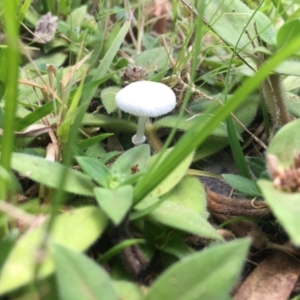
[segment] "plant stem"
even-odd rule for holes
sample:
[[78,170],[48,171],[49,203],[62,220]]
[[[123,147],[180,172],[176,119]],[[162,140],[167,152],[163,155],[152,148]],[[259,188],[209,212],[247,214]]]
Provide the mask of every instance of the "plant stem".
[[262,84],[261,86],[265,100],[267,106],[273,122],[276,127],[286,124],[290,121],[290,117],[287,111],[285,104],[285,100],[284,93],[281,81],[280,75],[274,74],[268,77]]
[[155,128],[152,124],[153,123],[148,122],[146,125],[145,131],[145,135],[146,135],[149,142],[149,143],[154,150],[155,152],[159,152],[162,149],[163,145],[161,141],[158,137],[156,133],[156,129]]

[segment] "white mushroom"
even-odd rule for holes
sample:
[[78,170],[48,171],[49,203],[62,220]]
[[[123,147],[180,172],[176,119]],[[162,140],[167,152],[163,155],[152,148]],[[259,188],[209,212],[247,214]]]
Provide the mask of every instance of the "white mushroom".
[[139,117],[137,132],[132,138],[133,145],[138,145],[142,144],[146,141],[146,137],[144,135],[145,126],[148,118],[160,116],[166,114],[174,109],[176,104],[176,97],[171,88],[164,84],[156,82],[146,81],[138,81],[130,84],[125,87],[116,94],[116,104],[121,110]]

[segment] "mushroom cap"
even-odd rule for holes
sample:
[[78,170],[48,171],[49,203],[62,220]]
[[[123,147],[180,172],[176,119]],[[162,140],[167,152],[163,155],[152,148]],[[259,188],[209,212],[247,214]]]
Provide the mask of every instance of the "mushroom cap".
[[170,87],[164,84],[156,82],[146,81],[138,81],[130,84],[125,87],[116,94],[116,103],[119,108],[123,111],[132,114],[136,116],[155,117],[166,114],[174,109],[176,104],[176,98],[175,94]]

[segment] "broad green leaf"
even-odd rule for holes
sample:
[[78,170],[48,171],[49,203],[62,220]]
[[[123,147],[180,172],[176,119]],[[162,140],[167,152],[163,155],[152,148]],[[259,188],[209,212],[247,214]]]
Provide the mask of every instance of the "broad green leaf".
[[289,76],[285,78],[282,81],[283,86],[285,91],[288,92],[299,89],[300,87],[300,78],[297,76]]
[[121,89],[120,87],[112,86],[113,87],[109,87],[102,90],[100,95],[101,99],[102,102],[108,114],[112,113],[114,111],[118,108],[115,101],[115,97],[116,95]]
[[249,37],[253,40],[256,40],[256,34],[255,25],[259,35],[268,45],[275,45],[276,31],[271,22],[266,16],[266,15],[259,11],[256,12],[254,17],[248,25],[247,29],[248,35],[244,33],[240,39],[240,37],[245,28],[245,26],[255,11],[249,9],[242,1],[236,0],[206,0],[207,4],[204,11],[204,20],[213,30],[223,40],[228,44],[234,46],[238,45],[237,49],[241,50],[246,53],[253,56],[254,50]]
[[[259,104],[261,100],[261,95],[255,94],[250,94],[244,102],[243,105],[234,111],[234,114],[241,123],[246,127],[250,125],[257,113],[257,109]],[[190,106],[190,110],[196,113],[201,113],[210,107],[210,106],[215,105],[216,107],[220,106],[220,102],[224,102],[225,98],[223,94],[217,94],[213,100],[202,100],[197,102],[193,102]],[[223,123],[223,127],[218,126],[217,131],[213,131],[212,135],[218,136],[214,132],[218,133],[221,130],[226,129],[226,134],[222,136],[227,136],[227,132],[226,123]],[[245,129],[238,124],[235,120],[234,123],[237,133],[242,133]]]
[[300,137],[299,133],[300,123],[300,118],[287,124],[279,130],[271,141],[268,148],[267,153],[275,155],[278,159],[279,165],[283,168],[288,168],[294,164],[294,157],[300,150]]
[[267,175],[265,158],[263,157],[246,157],[246,160],[256,178],[260,178],[265,177],[263,178],[268,178]]
[[116,174],[130,176],[133,172],[131,168],[132,167],[137,166],[139,172],[144,172],[146,169],[146,167],[150,158],[150,147],[148,144],[144,144],[136,147],[134,147],[130,149],[125,152],[116,160],[111,168],[111,171]]
[[[181,180],[185,174],[191,163],[193,158],[193,153],[189,153],[183,161],[181,161],[175,169],[158,185],[157,185],[155,189],[151,191],[150,196],[155,197],[159,197],[165,194],[171,190],[177,183],[181,181]],[[152,156],[149,162],[148,169],[152,168],[154,166],[156,167],[155,161],[156,161],[158,154]],[[165,156],[166,157],[172,152],[173,148],[168,148],[165,153],[163,157],[159,164],[162,164]]]
[[253,181],[247,178],[243,177],[239,175],[231,174],[222,174],[222,177],[225,181],[227,183],[236,190],[245,194],[246,195],[257,197],[261,197],[261,194]]
[[190,248],[184,240],[182,236],[180,236],[177,234],[167,233],[167,235],[162,237],[161,239],[155,240],[155,244],[156,246],[159,250],[169,254],[179,259],[181,259],[188,256],[189,255],[194,252],[194,250]]
[[82,5],[75,9],[69,14],[68,15],[66,22],[71,26],[74,27],[80,27],[84,21],[87,14],[87,5]]
[[98,203],[107,216],[112,220],[115,225],[118,225],[123,219],[129,210],[131,206],[133,197],[133,187],[129,185],[121,186],[114,189],[95,188],[94,191],[96,199]]
[[206,194],[205,189],[198,177],[190,176],[185,176],[180,183],[176,185],[173,189],[162,197],[162,199],[167,200],[182,206],[195,212],[203,215],[206,214]]
[[150,289],[148,294],[145,300],[155,300],[159,299],[170,300],[180,300],[184,299],[193,300],[203,299],[224,300],[229,299],[230,290],[240,274],[250,243],[250,239],[242,239],[209,247],[202,251],[189,256],[176,263],[164,272],[154,283]]
[[298,19],[294,19],[294,20],[287,22],[286,22],[282,25],[278,31],[276,39],[277,41],[277,47],[280,48],[284,47],[285,46],[289,43],[291,42],[291,40],[299,38],[300,26],[300,20]]
[[132,300],[140,300],[144,299],[144,293],[142,292],[142,288],[138,285],[134,283],[127,281],[121,280],[119,281],[115,281],[114,284],[117,291],[119,298],[117,299]]
[[[287,92],[285,101],[288,111],[295,116],[299,118],[300,116],[300,98],[298,95],[291,93]],[[300,65],[299,66],[300,68]]]
[[228,144],[228,139],[224,137],[209,136],[201,145],[196,151],[194,157],[193,156],[193,161],[201,160],[202,159],[215,153],[216,153],[227,146]]
[[300,217],[299,219],[300,211],[300,193],[288,193],[275,188],[271,182],[266,180],[258,180],[257,183],[263,195],[265,200],[276,217],[278,221],[283,227],[289,236],[292,242],[296,246],[300,246],[300,230],[299,232],[300,224]]
[[287,75],[289,75],[300,76],[300,60],[297,58],[293,58],[295,59],[289,59],[284,61],[275,68],[276,73]]
[[107,272],[99,265],[83,254],[74,251],[61,245],[54,245],[54,258],[56,269],[56,279],[61,300],[83,300],[108,299],[115,300],[119,299],[117,293],[114,283],[110,278]]
[[100,161],[96,159],[88,157],[76,157],[76,159],[81,168],[84,172],[84,173],[88,175],[94,180],[101,186],[105,187],[109,187],[109,182],[111,178],[111,173],[109,169]]
[[[103,212],[97,207],[90,206],[67,212],[57,217],[54,224],[49,241],[49,245],[58,244],[64,245],[79,251],[83,251],[89,247],[101,234],[104,230],[107,224],[107,219]],[[29,283],[33,280],[34,272],[37,256],[37,250],[43,238],[45,230],[45,225],[34,229],[26,234],[17,242],[3,268],[3,273],[5,276],[0,276],[0,295],[6,293]],[[53,273],[55,266],[50,252],[47,252],[39,270],[38,278],[43,278]]]
[[[67,57],[67,54],[62,51],[60,51],[47,55],[43,55],[33,61],[35,65],[36,65],[38,69],[46,71],[47,67],[47,63],[48,65],[50,63],[56,67],[60,67],[63,64]],[[31,77],[31,78],[35,76],[38,77],[33,80],[36,82],[43,85],[43,81],[36,72],[34,66],[31,64],[33,63],[29,63],[22,68],[26,70],[31,70],[33,73]],[[43,80],[44,78],[48,84],[48,75],[46,76],[43,75]],[[32,91],[33,93],[33,89],[31,87]],[[31,94],[34,95],[34,93]],[[34,100],[34,99],[35,98],[31,99]]]
[[2,273],[2,269],[5,262],[14,246],[17,241],[17,239],[19,236],[19,234],[17,230],[13,230],[1,241],[0,246],[1,251],[0,262],[0,274]]
[[144,67],[146,71],[151,72],[156,72],[164,68],[168,65],[169,57],[167,53],[163,47],[158,47],[160,48],[155,48],[148,50],[144,51],[135,58],[134,59],[135,65]]
[[[222,240],[221,236],[217,232],[207,220],[201,215],[196,212],[176,203],[166,200],[164,200],[157,208],[148,214],[148,216],[151,220],[164,225],[186,232],[195,234],[203,237],[215,239]],[[157,202],[154,198],[147,197],[135,206],[135,209],[139,211],[147,208]]]
[[[59,180],[62,172],[65,167],[55,162],[52,162],[43,158],[35,156],[19,153],[13,153],[12,158],[12,169],[26,176],[34,181],[41,183],[52,188],[58,188],[60,184]],[[80,172],[70,169],[67,174],[68,178],[63,188],[64,191],[71,193],[88,196],[93,196],[93,189],[95,185],[90,177],[87,176]]]

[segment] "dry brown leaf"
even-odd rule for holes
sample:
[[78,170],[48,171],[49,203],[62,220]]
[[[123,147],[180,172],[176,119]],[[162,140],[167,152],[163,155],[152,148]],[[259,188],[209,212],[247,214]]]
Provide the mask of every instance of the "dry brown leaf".
[[[18,132],[14,132],[16,137],[31,137],[38,136],[49,131],[52,128],[49,126],[47,126],[43,124],[35,124],[28,126],[24,131]],[[0,136],[4,135],[3,134],[3,130],[4,129],[0,128]]]
[[55,162],[57,159],[59,151],[58,146],[57,144],[51,143],[49,144],[48,145],[46,151],[46,159],[50,161]]
[[289,299],[289,297],[292,292],[300,274],[300,262],[291,256],[279,251],[276,251],[259,264],[238,289],[233,298],[236,300],[256,300],[260,299],[267,300],[282,300]]
[[76,71],[90,58],[93,52],[92,51],[81,60],[71,67],[68,70],[64,75],[62,80],[62,84],[65,88],[66,87],[70,80],[73,76]]
[[15,135],[18,137],[31,137],[38,136],[49,131],[51,128],[52,127],[42,124],[35,124],[28,126],[26,129],[20,132],[15,132]]
[[31,218],[33,219],[29,222],[23,219],[17,219],[16,224],[17,228],[23,233],[29,231],[30,231],[44,224],[44,223],[48,218],[48,216],[41,214],[42,215],[38,215]]
[[148,13],[148,17],[153,17],[157,18],[153,25],[152,29],[158,33],[163,34],[166,30],[166,24],[168,20],[168,12],[172,10],[172,5],[170,1],[166,0],[153,0],[148,4],[147,9]]

